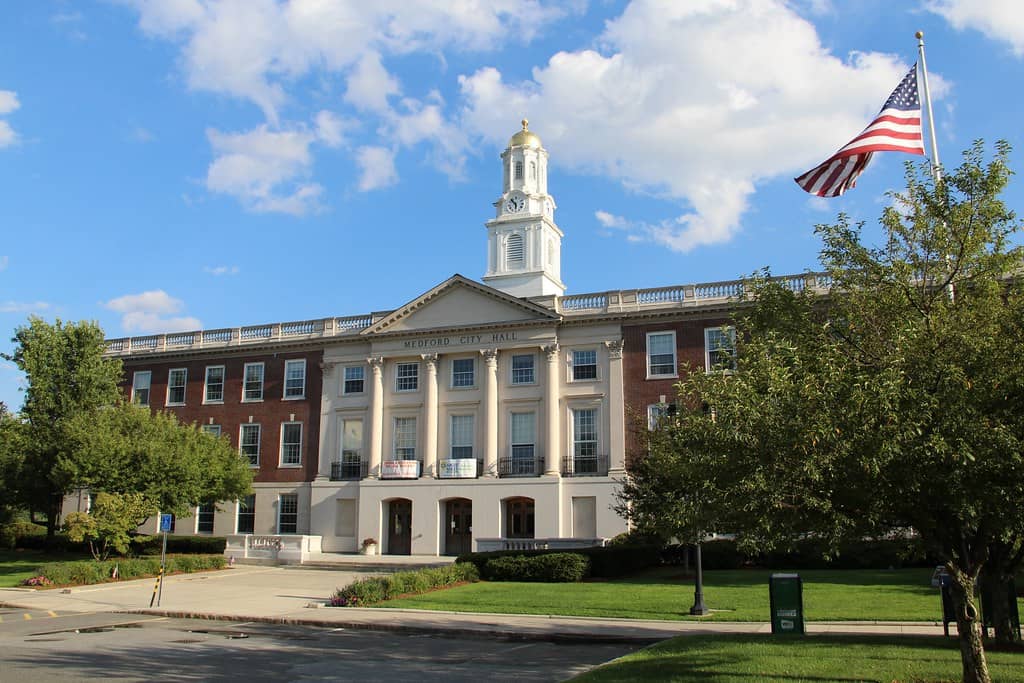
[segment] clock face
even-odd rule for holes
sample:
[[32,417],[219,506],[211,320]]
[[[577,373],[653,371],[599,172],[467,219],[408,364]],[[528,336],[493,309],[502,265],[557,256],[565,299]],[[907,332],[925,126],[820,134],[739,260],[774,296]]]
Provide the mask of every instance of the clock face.
[[515,213],[521,211],[525,206],[525,201],[523,197],[517,196],[513,196],[506,201],[505,208],[508,213]]

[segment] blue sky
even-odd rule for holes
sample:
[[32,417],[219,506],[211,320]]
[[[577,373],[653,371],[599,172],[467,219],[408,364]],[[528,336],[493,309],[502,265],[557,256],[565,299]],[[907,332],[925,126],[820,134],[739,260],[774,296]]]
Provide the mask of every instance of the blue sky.
[[[791,178],[820,162],[863,128],[917,57],[914,31],[924,30],[941,159],[952,166],[974,139],[1008,139],[1022,153],[1020,82],[1024,82],[1024,19],[1012,0],[830,1],[491,1],[193,0],[85,2],[38,1],[6,5],[0,33],[0,351],[27,316],[98,321],[110,337],[347,315],[394,308],[457,272],[478,280],[485,270],[485,227],[501,189],[500,152],[525,115],[550,152],[549,188],[558,203],[556,220],[564,232],[562,274],[569,293],[729,280],[768,265],[778,275],[816,268],[818,248],[812,228],[843,212],[874,227],[889,190],[900,188],[904,155],[878,154],[856,188],[840,199],[821,200],[802,193]],[[19,407],[21,379],[12,364],[0,361],[0,401]],[[1022,204],[1018,180],[1006,196],[1012,208]]]

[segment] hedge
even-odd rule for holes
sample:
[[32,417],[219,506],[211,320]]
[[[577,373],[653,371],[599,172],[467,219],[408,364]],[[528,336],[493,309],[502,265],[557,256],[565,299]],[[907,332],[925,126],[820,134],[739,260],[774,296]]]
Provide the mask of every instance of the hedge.
[[372,577],[358,580],[345,587],[337,589],[328,602],[329,606],[364,606],[374,604],[404,595],[412,595],[450,586],[459,583],[479,581],[480,576],[475,564],[458,562],[448,566],[401,572],[379,577]]
[[[790,548],[766,553],[747,554],[741,551],[734,540],[718,539],[701,543],[702,565],[704,569],[737,569],[745,567],[756,567],[772,569],[881,569],[911,567],[931,567],[942,563],[938,557],[925,551],[915,539],[885,539],[848,541],[840,544],[837,554],[829,556],[827,545],[820,539],[801,539]],[[673,565],[684,564],[684,555],[691,546],[670,545],[665,547],[661,553],[663,563]]]
[[507,556],[487,559],[482,577],[491,581],[554,582],[578,582],[588,577],[590,568],[590,560],[581,554],[571,553],[551,553],[537,556]]
[[580,555],[588,559],[590,563],[589,576],[597,578],[614,578],[629,575],[660,564],[661,560],[658,545],[616,545],[611,546],[556,550],[506,550],[470,553],[459,556],[456,562],[470,562],[476,565],[482,576],[486,577],[486,566],[488,561],[494,558],[515,556],[530,557],[566,553]]
[[[223,553],[226,546],[226,541],[225,537],[199,536],[179,536],[169,535],[167,539],[167,552],[178,554],[210,554]],[[162,551],[163,536],[159,534],[150,536],[139,535],[132,539],[130,553],[136,555],[160,555]]]
[[[36,575],[45,577],[55,585],[83,585],[107,582],[112,580],[114,568],[117,568],[118,578],[123,580],[156,576],[160,571],[160,558],[146,558],[123,558],[115,560],[95,561],[91,560],[47,563],[36,569]],[[226,565],[226,558],[222,555],[187,555],[183,556],[167,556],[166,573],[188,573],[216,569],[223,569]]]

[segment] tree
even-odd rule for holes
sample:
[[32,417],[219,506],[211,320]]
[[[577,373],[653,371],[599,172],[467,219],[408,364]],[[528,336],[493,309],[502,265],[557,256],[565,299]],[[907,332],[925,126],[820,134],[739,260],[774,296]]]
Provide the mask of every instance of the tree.
[[999,198],[1010,177],[1007,145],[1000,143],[992,160],[985,164],[982,144],[974,145],[957,171],[938,183],[923,169],[908,167],[907,188],[882,215],[883,245],[864,246],[860,228],[841,216],[837,224],[816,228],[823,242],[822,261],[831,285],[826,298],[760,277],[752,278],[736,321],[738,358],[735,372],[689,373],[679,385],[681,410],[653,434],[651,453],[624,488],[622,503],[641,525],[658,525],[657,501],[685,495],[693,500],[670,508],[675,523],[686,529],[698,509],[702,527],[738,532],[745,545],[768,548],[811,533],[836,545],[840,539],[909,528],[944,557],[952,578],[964,682],[989,681],[974,595],[979,578],[991,560],[992,581],[1002,583],[1020,565],[1024,532],[1024,369],[1018,361],[1024,348],[1024,298],[1021,279],[1021,250],[1009,243],[1020,224]]
[[80,487],[117,494],[137,493],[161,512],[187,517],[199,504],[238,499],[251,491],[252,470],[227,438],[206,433],[194,425],[181,425],[172,413],[151,412],[148,408],[122,403],[91,415],[82,415],[69,425],[70,458],[67,464],[70,478]]
[[119,397],[118,382],[121,376],[120,360],[104,358],[105,344],[103,330],[93,322],[65,323],[58,319],[53,325],[33,316],[27,325],[18,328],[13,339],[15,346],[13,354],[0,354],[6,360],[13,361],[26,376],[27,384],[22,411],[22,462],[15,479],[19,502],[32,512],[46,513],[48,535],[52,536],[57,528],[64,496],[76,487],[72,468],[68,468],[69,450],[68,423],[77,416],[93,414],[102,408],[113,404]]
[[4,491],[4,497],[0,504],[0,526],[9,522],[14,516],[16,509],[16,493],[15,486],[22,455],[21,439],[22,425],[7,409],[4,403],[0,401],[0,491]]
[[124,556],[129,550],[131,538],[130,533],[149,516],[156,512],[156,507],[139,493],[118,494],[98,493],[90,513],[74,512],[67,514],[65,522],[68,538],[75,542],[87,542],[94,559],[101,561],[107,559],[113,550]]

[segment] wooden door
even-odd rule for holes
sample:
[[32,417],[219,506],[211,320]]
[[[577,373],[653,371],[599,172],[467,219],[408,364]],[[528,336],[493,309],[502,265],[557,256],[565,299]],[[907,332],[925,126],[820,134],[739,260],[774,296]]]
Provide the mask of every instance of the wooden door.
[[406,499],[400,499],[388,502],[388,540],[387,553],[393,555],[411,555],[411,540],[412,502]]
[[455,499],[447,502],[445,526],[446,535],[445,540],[445,554],[451,556],[472,552],[472,502],[467,499]]

